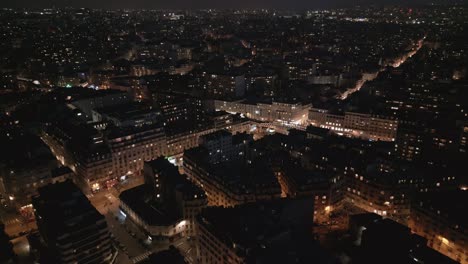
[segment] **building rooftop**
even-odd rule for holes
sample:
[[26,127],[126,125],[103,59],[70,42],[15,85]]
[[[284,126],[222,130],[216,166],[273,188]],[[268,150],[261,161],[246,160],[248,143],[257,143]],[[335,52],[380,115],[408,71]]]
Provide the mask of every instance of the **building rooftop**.
[[139,116],[155,113],[153,114],[158,114],[157,110],[147,106],[141,104],[136,103],[132,103],[128,104],[115,106],[112,106],[104,108],[99,108],[94,111],[110,116],[114,118],[126,120],[125,119],[140,117]]
[[[105,224],[104,217],[95,208],[81,191],[70,179],[65,182],[47,185],[38,189],[39,195],[32,198],[32,203],[34,208],[37,213],[38,221],[45,223],[48,227],[46,230],[48,238],[58,238],[64,234],[76,232],[78,230],[90,227],[97,228],[96,223],[102,220]],[[74,239],[73,235],[64,240]]]
[[47,146],[39,137],[28,132],[22,129],[0,129],[0,164],[5,165],[12,171],[23,170],[40,167],[48,166],[56,160]]
[[170,246],[169,249],[157,252],[150,255],[147,260],[138,263],[145,264],[189,264],[187,263],[182,255],[179,250],[174,247]]
[[56,168],[51,171],[51,176],[55,178],[55,177],[59,177],[64,175],[73,173],[73,172],[69,167],[61,166]]
[[328,129],[313,126],[309,126],[306,128],[306,132],[309,137],[321,138],[325,138],[326,137],[330,134],[330,130]]
[[274,201],[251,204],[246,204],[232,208],[211,207],[206,209],[199,215],[198,220],[207,230],[249,263],[333,263],[325,250],[321,249],[312,238],[312,231],[313,201],[304,199],[283,199]]
[[320,186],[328,186],[328,178],[325,174],[325,172],[308,170],[301,165],[299,160],[291,160],[284,163],[282,169],[288,178],[295,182],[300,189],[316,188]]
[[245,133],[238,133],[234,135],[232,135],[232,141],[233,145],[243,144],[244,143],[253,141],[253,136],[251,134]]
[[415,208],[420,208],[428,211],[450,223],[450,225],[458,229],[463,230],[467,230],[468,226],[468,205],[467,203],[468,199],[468,191],[460,190],[455,190],[453,191],[445,191],[421,194],[415,197],[413,204]]
[[355,248],[351,254],[353,262],[360,263],[402,263],[415,264],[419,263],[440,264],[451,264],[458,263],[428,247],[426,238],[411,233],[410,228],[387,218],[383,218],[377,214],[369,213],[353,215],[350,218],[350,223],[353,222],[359,229],[355,231],[357,236],[359,248]]
[[165,174],[167,174],[167,179],[170,183],[165,180],[165,184],[170,184],[171,186],[175,186],[175,189],[181,192],[184,197],[184,199],[189,200],[200,199],[206,197],[205,191],[193,183],[188,179],[186,175],[181,175],[178,170],[177,167],[170,163],[167,159],[160,157],[160,158],[145,162],[153,169],[153,173],[160,171],[164,171]]
[[199,138],[205,141],[209,141],[216,140],[220,138],[227,137],[231,137],[232,135],[231,133],[225,130],[219,130],[212,133],[205,135],[204,135]]
[[81,88],[76,88],[62,89],[55,91],[58,93],[62,93],[71,94],[72,98],[72,102],[78,102],[82,100],[90,99],[108,96],[109,95],[129,95],[125,92],[123,92],[118,90],[108,89],[100,90],[88,89],[84,89],[80,87]]
[[212,179],[232,192],[236,194],[253,194],[277,192],[280,193],[281,189],[276,177],[266,159],[257,159],[251,162],[241,159],[233,159],[228,161],[215,164],[210,163],[208,159],[209,152],[204,147],[197,147],[199,148],[189,149],[183,154],[198,164],[196,165],[204,168]]
[[120,194],[119,199],[134,211],[145,222],[149,225],[160,226],[168,226],[173,224],[177,222],[180,218],[178,214],[171,210],[169,212],[165,210],[152,200],[151,197],[150,191],[147,185],[141,185],[134,188],[125,191]]

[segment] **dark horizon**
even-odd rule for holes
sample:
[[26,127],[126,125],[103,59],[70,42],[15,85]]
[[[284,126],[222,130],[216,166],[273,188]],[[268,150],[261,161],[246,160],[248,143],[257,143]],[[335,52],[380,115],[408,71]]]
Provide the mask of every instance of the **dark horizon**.
[[294,10],[295,9],[313,9],[336,8],[347,8],[359,6],[393,6],[397,5],[406,6],[417,6],[434,4],[441,5],[463,4],[463,0],[451,0],[447,1],[437,0],[414,0],[410,1],[398,0],[360,0],[356,1],[338,0],[328,0],[330,1],[314,0],[310,1],[306,0],[252,0],[248,1],[244,0],[232,1],[200,0],[202,1],[183,0],[163,1],[135,0],[133,1],[119,0],[101,0],[97,1],[87,0],[66,0],[62,1],[54,0],[6,0],[0,7],[5,8],[62,8],[66,7],[83,8],[116,9],[183,9],[188,10],[213,8],[214,9],[252,9],[257,8]]
[[0,233],[0,263],[195,264],[259,263],[468,264],[468,173],[468,41],[468,0],[25,0],[0,0]]

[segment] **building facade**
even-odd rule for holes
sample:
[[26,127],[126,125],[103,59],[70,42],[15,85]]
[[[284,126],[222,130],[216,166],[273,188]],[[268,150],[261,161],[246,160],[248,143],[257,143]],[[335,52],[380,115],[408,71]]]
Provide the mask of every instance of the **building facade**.
[[307,122],[307,116],[310,105],[299,103],[284,103],[280,102],[262,103],[252,103],[244,101],[232,101],[214,100],[213,104],[216,111],[224,111],[230,113],[234,113],[243,115],[248,118],[259,121],[266,122],[275,122],[286,125],[305,125]]
[[338,134],[352,137],[384,141],[394,141],[397,135],[398,123],[395,119],[367,114],[347,112],[343,114],[334,114],[330,113],[326,110],[311,108],[308,115],[310,125],[322,128],[329,129]]
[[111,263],[114,254],[114,250],[105,217],[98,212],[91,204],[84,194],[70,181],[49,185],[39,189],[39,195],[33,198],[33,206],[35,210],[36,220],[41,237],[47,249],[53,260],[51,263]]
[[[416,198],[412,204],[409,225],[412,231],[428,240],[428,246],[441,253],[462,264],[468,263],[468,239],[466,221],[466,200],[468,196],[467,191],[453,191],[449,192],[444,192],[426,195]],[[423,198],[430,196],[427,200]]]

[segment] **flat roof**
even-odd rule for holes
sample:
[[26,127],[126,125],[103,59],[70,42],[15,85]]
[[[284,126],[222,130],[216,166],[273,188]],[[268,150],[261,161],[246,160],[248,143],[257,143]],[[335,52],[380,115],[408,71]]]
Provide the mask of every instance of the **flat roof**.
[[201,224],[211,233],[249,263],[285,263],[291,263],[291,257],[295,259],[294,263],[330,263],[330,256],[318,244],[313,238],[312,230],[313,200],[307,199],[279,199],[274,201],[250,203],[230,208],[214,207],[205,208],[196,220]]
[[173,224],[177,222],[180,217],[173,213],[164,212],[162,208],[158,207],[156,203],[152,202],[148,194],[149,193],[148,186],[144,185],[141,185],[134,188],[125,191],[120,194],[119,199],[124,203],[141,218],[145,222],[149,225],[158,226],[168,226]]

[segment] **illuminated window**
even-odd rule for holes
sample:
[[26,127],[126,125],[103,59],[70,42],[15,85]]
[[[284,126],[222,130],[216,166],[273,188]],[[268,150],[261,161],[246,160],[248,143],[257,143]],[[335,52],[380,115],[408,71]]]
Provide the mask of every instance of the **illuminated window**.
[[441,241],[443,244],[448,245],[450,244],[449,240],[446,238],[442,236],[438,236],[438,237]]

